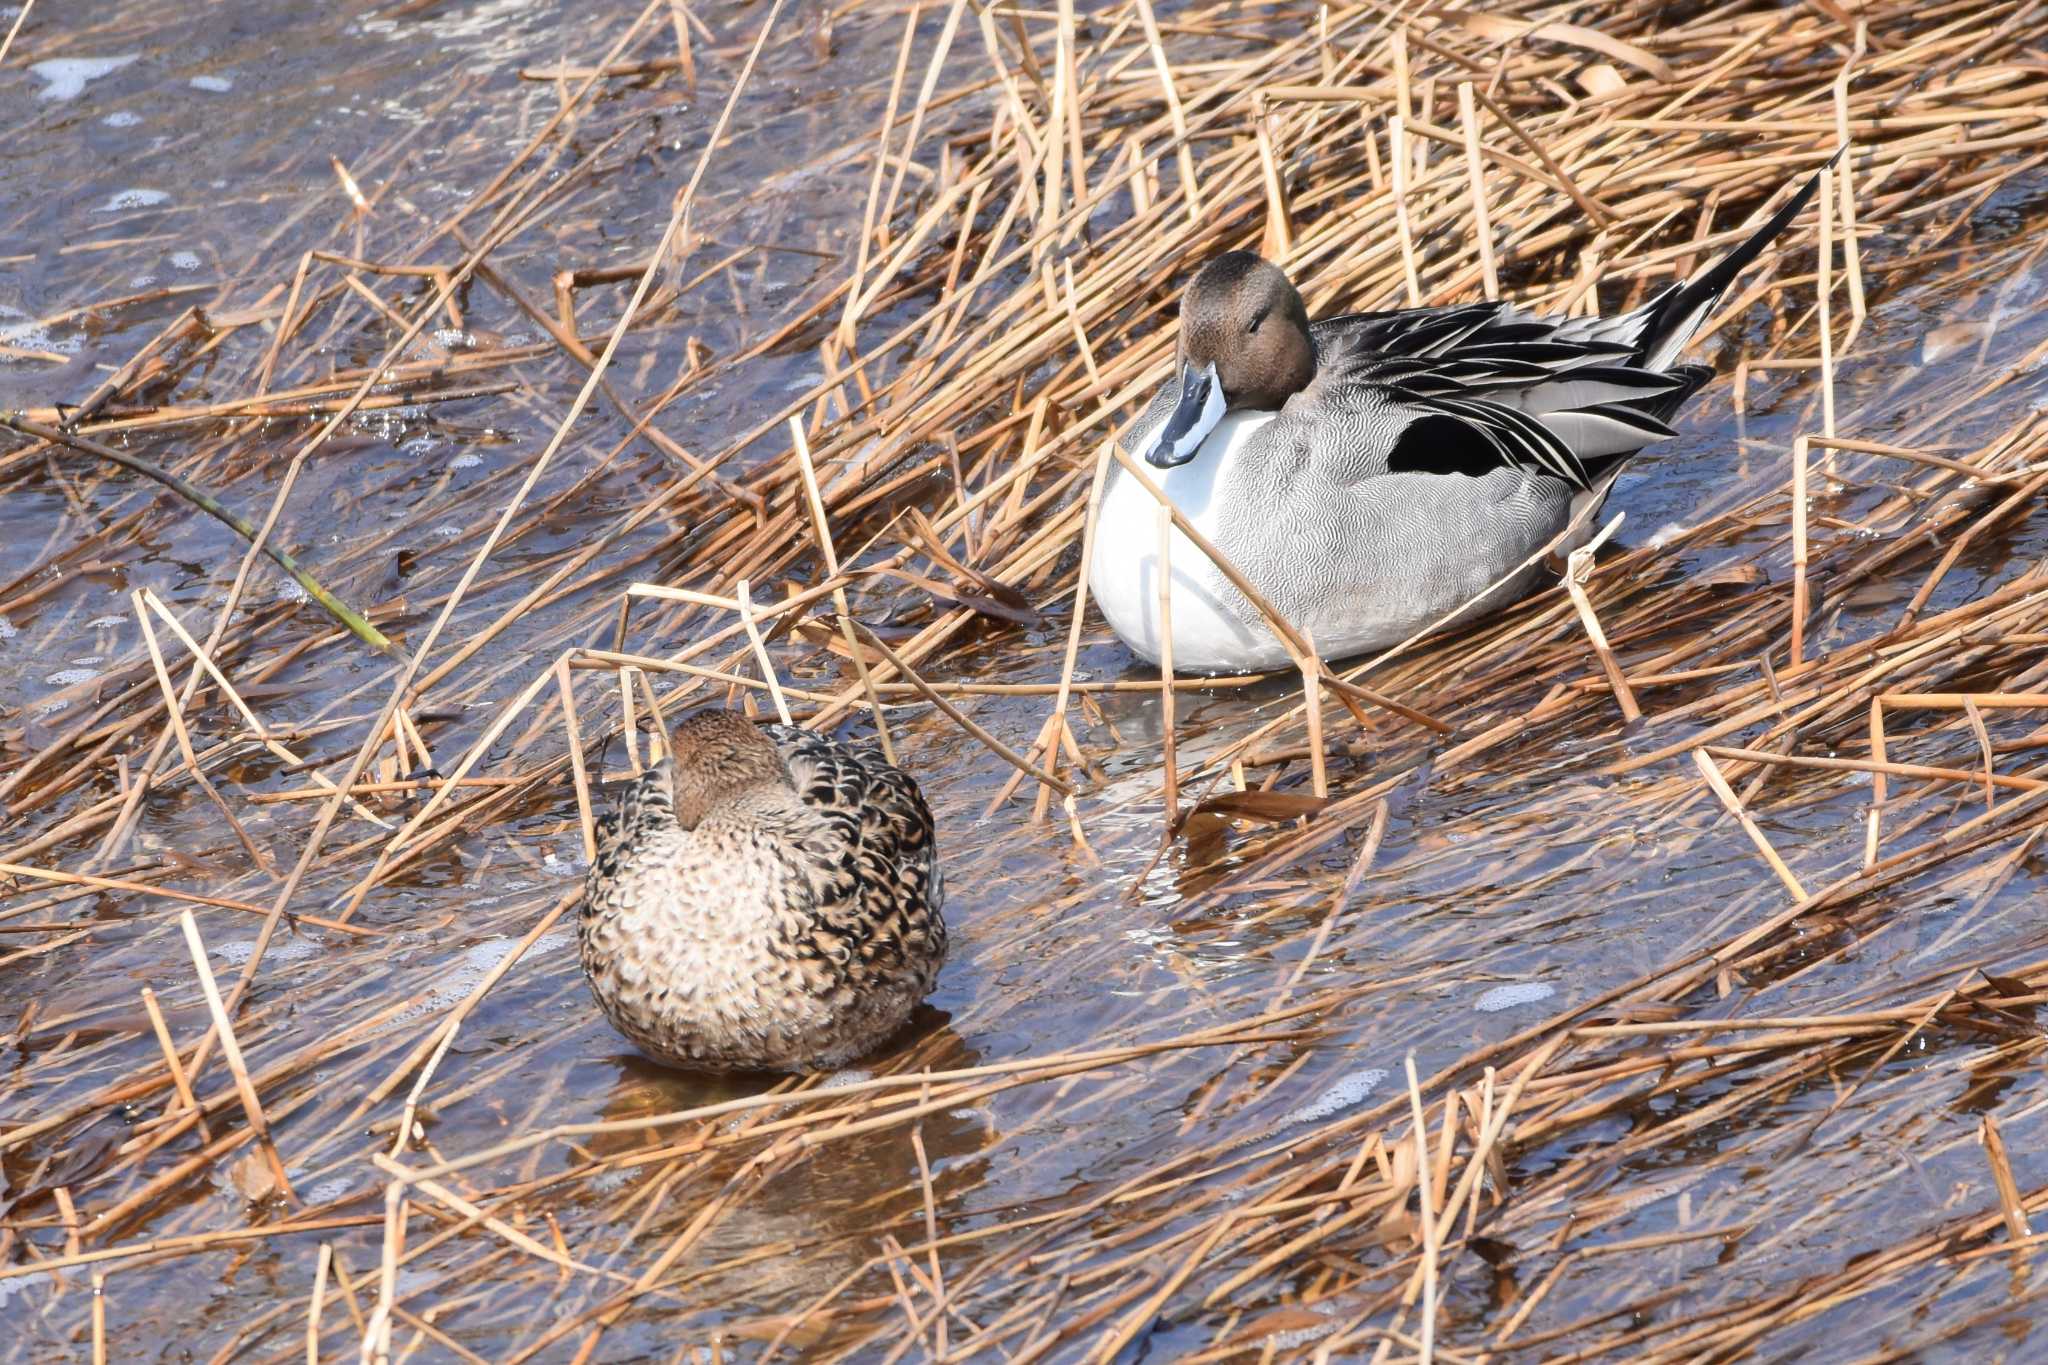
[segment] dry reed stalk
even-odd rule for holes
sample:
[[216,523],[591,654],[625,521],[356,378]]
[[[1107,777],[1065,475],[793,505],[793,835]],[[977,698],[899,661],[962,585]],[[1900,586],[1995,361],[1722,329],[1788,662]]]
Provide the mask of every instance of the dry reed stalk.
[[1625,514],[1617,513],[1587,544],[1572,551],[1568,558],[1563,582],[1620,708],[1625,724],[1641,719],[1641,711],[1600,625],[1584,585],[1590,575],[1594,554],[1621,524]]
[[1743,805],[1706,749],[1700,748],[1693,751],[1694,760],[1702,775],[1728,812],[1734,816],[1773,872],[1797,901],[1804,902],[1808,895]]
[[2007,1155],[2004,1140],[1995,1115],[1985,1114],[1980,1123],[1978,1134],[1992,1172],[2009,1239],[2016,1243],[2031,1236],[2031,1231]]
[[30,12],[34,7],[34,0],[26,0],[16,13],[4,39],[0,39],[0,64],[3,64]]
[[192,1090],[153,990],[146,986],[141,989],[141,997],[154,1034],[174,1085],[178,1103],[197,1115],[197,1125],[203,1142],[212,1142],[212,1136]]
[[[862,689],[866,694],[870,712],[885,759],[893,765],[897,761],[886,717],[863,651],[855,639],[855,623],[849,607],[843,586],[834,586],[832,598],[840,630]],[[790,418],[790,427],[811,519],[811,527],[829,580],[839,580],[840,571],[808,443],[799,420]]]
[[1070,798],[1073,794],[1072,786],[1050,772],[1036,767],[962,713],[930,686],[898,655],[863,623],[855,621],[853,627],[907,682],[951,720],[1020,773]]
[[[1086,571],[1077,574],[1072,609],[1058,688],[1051,714],[1033,752],[1044,752],[1046,774],[1057,774],[1061,743],[1068,733],[1067,714],[1088,590]],[[1120,453],[1113,438],[1104,440],[1097,450],[1086,503],[1081,539],[1081,562],[1084,566],[1092,562],[1092,554],[1111,456]],[[1042,821],[1053,786],[1041,781],[1034,805],[1033,823]]]
[[1178,770],[1171,603],[1172,572],[1171,565],[1172,517],[1168,507],[1161,503],[1157,509],[1158,561],[1158,607],[1160,658],[1160,708],[1162,743],[1161,758],[1163,817],[1168,839],[1179,826]]
[[780,723],[787,726],[794,723],[772,662],[758,627],[748,581],[743,577],[737,580],[738,609],[751,647],[765,683],[769,691]]
[[319,1365],[321,1325],[329,1272],[333,1264],[333,1243],[323,1241],[320,1246],[305,1326],[305,1345],[307,1365]]
[[268,1164],[277,1189],[292,1203],[298,1202],[274,1144],[260,1100],[252,1084],[212,972],[204,943],[190,911],[180,911],[180,923],[203,994],[246,1117]]

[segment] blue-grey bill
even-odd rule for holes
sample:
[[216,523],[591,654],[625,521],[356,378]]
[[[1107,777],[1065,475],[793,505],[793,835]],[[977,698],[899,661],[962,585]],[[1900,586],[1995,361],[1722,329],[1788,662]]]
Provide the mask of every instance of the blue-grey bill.
[[1156,467],[1170,468],[1182,465],[1194,457],[1206,437],[1221,418],[1226,404],[1212,364],[1198,370],[1184,362],[1179,369],[1180,388],[1176,404],[1146,453],[1146,460]]

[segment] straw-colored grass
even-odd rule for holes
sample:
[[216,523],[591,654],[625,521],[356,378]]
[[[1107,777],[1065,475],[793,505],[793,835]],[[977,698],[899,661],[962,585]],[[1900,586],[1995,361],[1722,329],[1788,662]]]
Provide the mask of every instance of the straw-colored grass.
[[[294,217],[222,302],[182,311],[75,405],[26,413],[0,482],[75,502],[63,531],[0,594],[0,615],[47,642],[63,575],[208,515],[98,461],[108,444],[243,512],[226,600],[205,613],[132,594],[140,646],[51,696],[16,740],[0,715],[0,969],[33,981],[0,1083],[0,1294],[24,1279],[41,1342],[142,1347],[145,1321],[238,1359],[993,1358],[1724,1359],[1952,1348],[1981,1358],[2037,1321],[2047,1183],[2038,1074],[2048,958],[2034,887],[2047,790],[2048,597],[2031,520],[2048,475],[2039,324],[2048,77],[2033,3],[1425,8],[1399,4],[981,7],[726,11],[587,5],[572,61],[520,73],[552,95],[524,142],[441,167],[471,193],[440,222],[392,211],[403,143],[334,170],[339,224]],[[1616,309],[1704,262],[1846,142],[1824,197],[1746,280],[1701,341],[1724,375],[1685,416],[1687,438],[1622,475],[1625,532],[1560,586],[1477,628],[1339,668],[1314,661],[1273,680],[1161,683],[1109,644],[1079,575],[1118,427],[1165,373],[1176,282],[1211,252],[1252,245],[1282,258],[1318,312],[1508,295],[1556,311]],[[939,808],[958,947],[934,1022],[855,1080],[690,1086],[618,1064],[563,946],[603,784],[652,760],[678,709],[718,700],[892,741]],[[489,413],[496,403],[536,439],[460,490],[361,487],[392,504],[386,530],[315,542],[300,500],[370,411]],[[875,128],[829,116],[803,174],[859,187],[849,239],[790,246],[791,191],[726,169],[836,24],[889,26],[854,95]],[[689,122],[691,151],[625,263],[600,255],[599,224],[644,176],[644,104]],[[693,435],[691,405],[791,354],[816,358],[809,383],[754,392],[747,427]],[[252,590],[295,525],[297,565],[332,607]],[[775,254],[810,254],[806,288],[749,299]],[[158,853],[166,808],[210,840]],[[205,952],[258,923],[217,986]]]

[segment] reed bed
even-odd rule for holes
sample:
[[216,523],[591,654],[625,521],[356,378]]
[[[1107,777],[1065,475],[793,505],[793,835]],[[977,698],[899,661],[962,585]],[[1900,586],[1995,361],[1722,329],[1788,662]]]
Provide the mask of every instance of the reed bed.
[[[2047,73],[2034,0],[1962,5],[1163,5],[707,7],[583,7],[574,52],[547,64],[454,79],[426,122],[357,159],[204,290],[80,298],[78,311],[162,319],[89,385],[10,418],[0,491],[61,499],[48,537],[0,589],[0,615],[40,650],[105,632],[111,660],[0,720],[0,988],[11,1011],[0,1144],[0,1290],[30,1352],[142,1353],[168,1332],[225,1359],[1436,1359],[1994,1358],[2036,1327],[2048,1181],[2040,1075],[2048,945],[2037,889],[2048,787],[2048,601],[2033,510],[2047,481]],[[1459,635],[1268,679],[1163,682],[1110,641],[1078,581],[1116,431],[1166,373],[1176,284],[1209,253],[1249,245],[1287,264],[1317,312],[1505,296],[1556,311],[1616,310],[1701,263],[1845,144],[1824,195],[1713,321],[1699,351],[1722,370],[1673,443],[1626,471],[1608,511],[1627,520],[1554,589]],[[935,801],[959,947],[933,1019],[866,1073],[783,1083],[684,1081],[629,1062],[586,1004],[569,937],[595,810],[656,751],[668,715],[718,701],[887,742]],[[480,90],[522,111],[518,139],[450,136],[434,169],[460,207],[421,209],[412,158]],[[174,591],[141,547],[199,535],[220,567]],[[76,584],[127,574],[111,626]],[[831,102],[791,95],[820,70],[846,83]],[[794,124],[809,158],[760,164]]]

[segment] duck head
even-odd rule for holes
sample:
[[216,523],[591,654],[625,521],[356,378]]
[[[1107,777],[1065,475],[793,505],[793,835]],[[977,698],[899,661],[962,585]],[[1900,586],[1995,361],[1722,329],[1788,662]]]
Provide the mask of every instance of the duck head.
[[1181,301],[1178,353],[1178,393],[1175,406],[1147,449],[1144,458],[1157,467],[1168,468],[1187,463],[1227,412],[1242,410],[1275,411],[1311,381],[1316,367],[1306,308],[1297,290],[1279,268],[1252,253],[1239,251],[1219,256],[1200,269],[1185,291]]
[[674,752],[663,762],[668,767],[676,820],[685,829],[693,829],[715,808],[763,789],[793,791],[790,770],[772,741],[744,716],[728,710],[706,710],[685,719],[670,734]]

